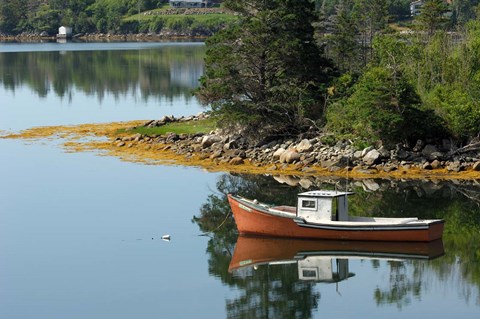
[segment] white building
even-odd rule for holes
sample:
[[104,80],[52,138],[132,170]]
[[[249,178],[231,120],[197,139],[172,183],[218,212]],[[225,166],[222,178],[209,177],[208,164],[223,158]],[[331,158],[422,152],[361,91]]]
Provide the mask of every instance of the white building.
[[60,28],[59,26],[57,37],[62,38],[67,38],[72,36],[72,28],[70,27],[65,26],[61,26]]
[[410,3],[410,8],[411,16],[414,17],[419,15],[421,11],[421,7],[423,6],[424,2],[423,0],[419,0]]

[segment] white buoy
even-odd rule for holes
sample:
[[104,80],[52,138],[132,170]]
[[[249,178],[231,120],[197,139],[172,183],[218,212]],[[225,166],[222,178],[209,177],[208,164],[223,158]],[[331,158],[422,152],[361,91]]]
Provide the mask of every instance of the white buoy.
[[170,235],[163,235],[161,238],[163,239],[161,240],[170,241]]

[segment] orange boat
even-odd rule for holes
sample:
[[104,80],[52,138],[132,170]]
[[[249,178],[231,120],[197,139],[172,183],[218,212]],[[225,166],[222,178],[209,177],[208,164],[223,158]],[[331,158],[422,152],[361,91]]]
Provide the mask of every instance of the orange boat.
[[350,192],[328,191],[311,191],[298,194],[298,207],[286,206],[276,206],[260,203],[256,200],[247,199],[240,196],[229,194],[228,198],[238,230],[240,234],[298,238],[349,240],[370,241],[397,241],[428,242],[442,238],[444,223],[442,219],[423,220],[416,218],[389,218],[367,217],[356,217],[348,215],[348,196],[354,194]]
[[[263,265],[272,265],[298,263],[299,279],[329,282],[339,281],[352,276],[348,271],[348,259],[355,258],[364,258],[395,260],[417,259],[424,260],[430,260],[444,255],[444,249],[442,240],[418,243],[412,242],[391,242],[357,241],[317,240],[239,236],[235,248],[229,267],[229,272],[234,272],[247,267],[257,267]],[[332,263],[337,265],[338,271],[332,273]]]

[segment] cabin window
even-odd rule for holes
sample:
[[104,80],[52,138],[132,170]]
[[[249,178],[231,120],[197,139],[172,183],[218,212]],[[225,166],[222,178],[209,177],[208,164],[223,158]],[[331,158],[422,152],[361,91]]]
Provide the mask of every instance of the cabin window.
[[311,209],[316,209],[316,204],[317,204],[316,200],[302,200],[302,208]]
[[315,279],[317,278],[317,274],[316,270],[310,269],[306,269],[302,270],[303,279],[304,278],[311,278]]

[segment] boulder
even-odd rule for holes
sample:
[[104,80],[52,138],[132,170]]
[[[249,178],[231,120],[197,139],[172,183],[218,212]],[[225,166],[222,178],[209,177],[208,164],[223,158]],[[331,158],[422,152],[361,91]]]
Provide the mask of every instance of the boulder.
[[229,150],[238,148],[238,143],[237,145],[236,141],[230,141],[226,143],[225,143],[223,147],[224,150]]
[[273,159],[274,161],[279,160],[282,154],[286,152],[287,151],[283,148],[279,148],[279,149],[275,151],[273,155]]
[[363,162],[368,165],[372,165],[380,163],[380,159],[381,155],[377,150],[373,149],[372,148],[363,158]]
[[283,163],[293,163],[294,161],[298,161],[300,158],[300,156],[296,151],[292,150],[286,150],[280,157],[280,162]]
[[361,155],[362,158],[369,152],[375,148],[372,146],[370,146],[362,150]]
[[441,162],[438,160],[436,159],[432,161],[431,164],[432,169],[438,169],[442,167]]
[[451,162],[447,167],[447,170],[450,171],[455,172],[459,172],[463,170],[463,167],[462,167],[460,162],[456,161],[455,162]]
[[221,141],[223,139],[219,136],[215,135],[206,135],[204,136],[203,136],[201,144],[203,148],[205,148],[209,147],[213,144]]
[[305,152],[309,152],[313,150],[313,146],[309,140],[307,139],[303,139],[296,147],[297,152],[301,153]]
[[366,179],[362,181],[364,188],[367,191],[376,191],[380,189],[380,185],[372,179]]
[[429,157],[432,153],[437,152],[438,152],[437,147],[433,145],[429,144],[428,144],[423,148],[422,153],[425,157]]
[[433,169],[432,165],[428,162],[425,162],[422,167],[424,170],[431,170]]
[[436,146],[429,144],[425,146],[421,153],[422,153],[423,157],[424,155],[428,160],[433,161],[431,160],[441,159],[443,156],[444,155],[440,152],[438,150]]

